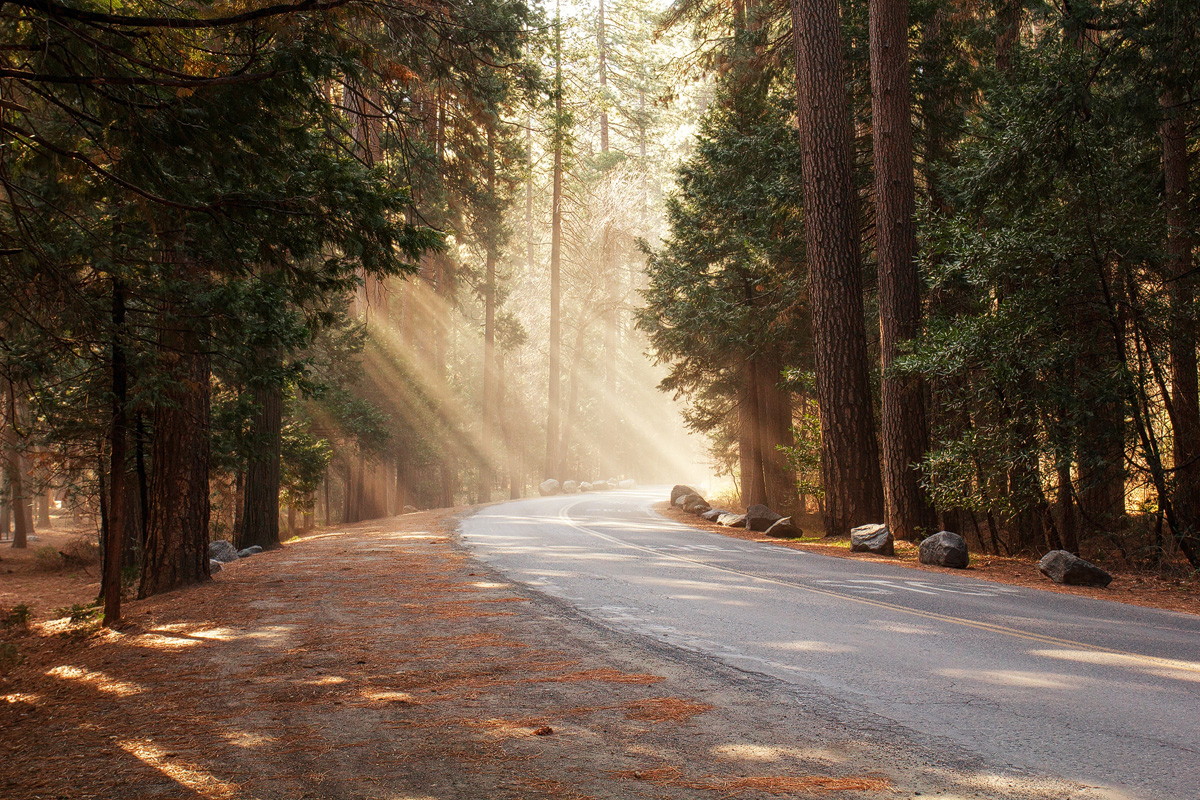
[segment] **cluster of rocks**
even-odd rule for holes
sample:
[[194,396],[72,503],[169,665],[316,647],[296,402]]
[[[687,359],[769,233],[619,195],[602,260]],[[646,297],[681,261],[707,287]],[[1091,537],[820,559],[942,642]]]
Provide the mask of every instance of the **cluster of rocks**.
[[542,496],[622,489],[632,489],[637,487],[636,480],[630,479],[619,480],[614,477],[606,480],[586,481],[567,480],[561,482],[555,479],[548,479],[539,484],[539,492]]
[[794,524],[791,517],[786,517],[761,504],[750,506],[744,515],[723,509],[713,508],[694,488],[684,485],[677,485],[671,490],[671,504],[708,521],[730,528],[743,528],[779,538],[793,538],[803,536],[803,531]]
[[219,572],[224,564],[233,562],[263,552],[263,548],[256,544],[238,551],[229,541],[223,540],[209,542],[210,573]]
[[[1056,583],[1074,585],[1106,587],[1112,581],[1112,576],[1101,568],[1065,550],[1055,550],[1046,554],[1038,563],[1039,571]],[[919,546],[919,560],[921,564],[961,569],[969,565],[969,554],[966,542],[960,535],[949,531],[942,531],[924,539]],[[851,551],[894,556],[894,537],[885,524],[869,524],[854,528],[851,532]]]

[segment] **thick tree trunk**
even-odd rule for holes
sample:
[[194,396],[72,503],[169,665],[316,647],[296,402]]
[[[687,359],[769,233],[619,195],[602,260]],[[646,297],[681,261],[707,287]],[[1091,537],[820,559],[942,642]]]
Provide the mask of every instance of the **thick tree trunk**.
[[126,311],[124,288],[120,280],[113,279],[111,364],[112,398],[109,438],[110,446],[108,520],[105,528],[104,555],[101,594],[104,601],[103,625],[114,626],[121,618],[121,567],[126,548],[127,531],[126,518],[129,503],[127,454],[128,446],[128,424],[126,406],[128,381],[126,353],[123,341]]
[[793,24],[804,193],[804,220],[817,387],[822,433],[822,475],[826,495],[825,526],[827,535],[843,535],[856,525],[882,520],[883,495],[874,425],[865,332],[861,266],[855,195],[852,180],[851,134],[841,27],[836,0],[792,0]]
[[170,308],[160,321],[159,350],[167,375],[162,398],[153,411],[153,439],[151,447],[150,506],[139,598],[209,579],[208,541],[210,512],[209,481],[210,364],[198,324]]
[[[256,410],[251,423],[250,442],[251,451],[248,455],[244,488],[242,527],[236,541],[240,549],[256,545],[268,550],[280,547],[279,523],[281,474],[281,450],[283,395],[282,387],[273,379],[268,377],[252,386]],[[262,360],[263,372],[270,373],[278,368],[277,358],[267,354]]]
[[903,343],[918,336],[921,316],[920,282],[916,263],[914,163],[911,124],[912,113],[909,87],[908,0],[870,0],[870,43],[879,305],[882,367],[881,428],[885,520],[896,538],[912,539],[921,531],[930,532],[936,521],[921,486],[917,466],[928,448],[924,385],[918,377],[895,375],[895,363]]
[[18,406],[16,389],[14,383],[10,378],[7,383],[7,417],[4,436],[5,440],[5,465],[7,471],[8,499],[13,521],[13,548],[21,549],[28,547],[28,537],[32,530],[31,518],[27,511],[28,499],[25,492],[26,480],[18,430]]
[[1161,100],[1164,116],[1159,128],[1162,151],[1167,229],[1166,233],[1171,321],[1169,336],[1170,373],[1173,390],[1169,408],[1173,434],[1173,462],[1172,505],[1177,528],[1174,533],[1192,552],[1200,552],[1200,394],[1197,377],[1197,329],[1194,312],[1196,276],[1193,272],[1189,176],[1189,156],[1187,146],[1187,127],[1177,92],[1163,92]]
[[755,358],[747,358],[743,367],[743,373],[738,385],[739,448],[741,499],[744,506],[767,503],[766,485],[763,469],[761,440],[763,429],[758,398],[759,371]]
[[766,500],[768,507],[786,516],[797,512],[799,505],[795,473],[783,448],[793,447],[794,443],[792,431],[792,405],[790,393],[780,388],[782,361],[773,354],[765,354],[759,357],[757,393],[761,431],[759,442]]

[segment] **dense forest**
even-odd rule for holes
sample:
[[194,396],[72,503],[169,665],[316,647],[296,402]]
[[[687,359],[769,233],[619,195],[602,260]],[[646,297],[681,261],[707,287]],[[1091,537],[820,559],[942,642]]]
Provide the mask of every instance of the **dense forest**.
[[69,0],[6,0],[0,4],[0,380],[3,398],[4,532],[18,548],[54,513],[95,529],[104,547],[106,615],[117,620],[122,591],[143,597],[208,578],[210,539],[271,548],[301,528],[521,495],[544,478],[672,480],[690,465],[682,427],[705,435],[716,471],[733,478],[742,502],[819,515],[827,535],[883,520],[903,539],[950,528],[995,553],[1099,549],[1141,564],[1200,563],[1200,411],[1196,351],[1196,99],[1200,96],[1200,9],[1190,0],[1039,3],[1007,0],[793,0],[789,3],[609,0],[587,5],[336,0],[217,4],[139,0],[114,6]]

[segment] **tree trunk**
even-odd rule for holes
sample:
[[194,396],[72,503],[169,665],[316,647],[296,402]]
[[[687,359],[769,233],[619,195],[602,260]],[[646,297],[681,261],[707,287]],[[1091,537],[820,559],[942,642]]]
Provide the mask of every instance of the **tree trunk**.
[[[490,229],[487,234],[485,265],[484,304],[485,314],[483,360],[479,478],[477,490],[477,501],[481,503],[490,502],[492,485],[494,481],[495,445],[495,403],[496,383],[495,368],[496,320],[496,237]],[[487,193],[489,198],[494,198],[496,173],[494,131],[490,121],[487,128],[488,161],[487,178]]]
[[127,532],[126,517],[129,505],[127,452],[128,446],[128,423],[126,409],[128,379],[126,353],[123,341],[126,312],[124,286],[118,278],[112,281],[112,320],[111,365],[112,399],[109,437],[110,447],[108,516],[105,529],[101,594],[104,601],[103,625],[112,626],[119,622],[121,615],[121,569],[126,547]]
[[283,393],[282,388],[271,372],[278,370],[278,359],[272,351],[259,360],[264,376],[253,384],[252,388],[255,404],[249,440],[251,449],[248,454],[244,487],[242,526],[236,541],[239,549],[256,545],[266,549],[277,549],[280,545],[279,527],[281,471],[281,448]]
[[9,492],[8,498],[13,520],[13,548],[21,549],[28,547],[28,537],[32,530],[31,520],[26,511],[25,480],[23,460],[20,450],[20,439],[18,431],[18,407],[15,384],[10,378],[7,383],[7,423],[5,430],[7,481]]
[[875,438],[864,319],[861,266],[855,195],[852,180],[851,134],[841,27],[836,0],[792,0],[804,197],[804,220],[818,400],[822,435],[822,476],[826,494],[825,525],[827,535],[845,535],[853,526],[880,521],[884,508],[877,442]]
[[599,0],[598,19],[598,81],[601,93],[600,118],[600,151],[606,154],[609,150],[609,123],[607,111],[607,69],[608,49],[605,0]]
[[921,531],[930,532],[936,521],[921,486],[917,467],[928,448],[924,385],[920,378],[895,374],[895,363],[903,343],[918,336],[921,316],[920,282],[916,262],[914,161],[912,143],[908,40],[908,0],[870,0],[870,47],[876,215],[876,238],[882,371],[881,394],[881,432],[886,523],[897,538],[911,540]]
[[[139,598],[209,579],[208,541],[210,512],[209,483],[210,364],[202,336],[195,321],[175,307],[169,307],[160,319],[158,350],[166,375],[162,400],[153,409],[153,439],[151,447],[150,503],[146,543]],[[186,265],[178,263],[179,277],[186,278]]]
[[765,504],[767,499],[762,457],[762,435],[763,427],[760,415],[761,410],[758,398],[759,369],[754,357],[745,359],[741,379],[738,384],[740,494],[743,505]]
[[792,430],[792,405],[790,393],[779,386],[782,370],[781,360],[772,353],[759,356],[757,392],[761,430],[759,444],[766,499],[766,504],[778,513],[789,516],[797,512],[799,505],[795,473],[783,448],[794,446]]
[[555,67],[553,90],[554,96],[552,203],[550,269],[550,295],[548,361],[548,402],[544,477],[561,479],[560,425],[561,403],[561,284],[560,267],[562,236],[562,196],[564,133],[563,119],[563,89],[561,20],[556,12],[554,53]]
[[1167,229],[1166,233],[1168,286],[1171,309],[1169,337],[1170,373],[1173,390],[1169,407],[1173,436],[1173,485],[1172,496],[1173,516],[1181,530],[1174,530],[1175,537],[1189,540],[1192,550],[1200,550],[1200,394],[1197,377],[1197,329],[1193,311],[1196,277],[1193,272],[1188,152],[1186,119],[1177,92],[1163,92],[1161,100],[1164,116],[1159,128],[1162,154]]

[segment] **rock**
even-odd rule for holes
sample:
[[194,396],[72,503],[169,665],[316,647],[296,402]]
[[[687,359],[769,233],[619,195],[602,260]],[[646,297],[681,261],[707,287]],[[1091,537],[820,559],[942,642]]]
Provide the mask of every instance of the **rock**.
[[609,489],[617,489],[619,482],[615,478],[611,478],[605,482]]
[[718,524],[726,527],[739,528],[744,528],[746,523],[746,519],[745,515],[732,513],[728,513],[720,515],[716,520]]
[[594,491],[603,491],[609,488],[606,482],[602,480],[596,480],[591,482],[593,492]]
[[406,514],[415,512],[419,509],[411,505],[404,505],[402,513]]
[[919,561],[923,564],[961,569],[966,568],[969,562],[969,555],[966,541],[959,535],[949,531],[942,531],[923,540],[919,547]]
[[894,556],[894,537],[885,524],[869,524],[854,528],[851,532],[851,552],[866,552],[883,555]]
[[694,494],[683,497],[682,508],[686,512],[698,515],[711,510],[711,506],[700,496]]
[[589,492],[593,490],[593,483],[585,481],[579,484],[579,492]]
[[539,484],[539,493],[543,496],[556,495],[562,493],[561,484],[556,479],[548,479]]
[[210,574],[215,574],[219,572],[223,569],[222,563],[211,558],[209,564],[210,570]]
[[634,489],[637,485],[635,480],[631,479],[619,480],[618,487],[622,489]]
[[682,496],[690,494],[699,494],[699,492],[693,488],[685,485],[676,485],[671,489],[670,500],[673,505],[678,505],[677,501]]
[[561,489],[564,494],[571,494],[578,493],[580,489],[579,483],[575,481],[570,480],[563,482]]
[[765,530],[765,535],[773,537],[786,538],[795,538],[803,535],[803,531],[794,525],[791,517],[785,517],[778,520]]
[[1046,554],[1038,563],[1039,570],[1056,583],[1072,585],[1107,587],[1112,580],[1112,576],[1101,568],[1065,550],[1055,550]]
[[710,509],[709,511],[701,513],[699,516],[709,522],[716,522],[720,516],[732,513],[722,509]]
[[757,504],[749,507],[746,513],[746,528],[751,531],[764,532],[773,524],[784,518],[781,515],[773,511],[765,505]]
[[209,553],[210,559],[223,563],[229,563],[235,561],[239,558],[238,552],[230,542],[225,540],[217,540],[209,543]]
[[256,545],[251,546],[237,552],[238,558],[244,558],[261,553],[265,549],[260,546]]

